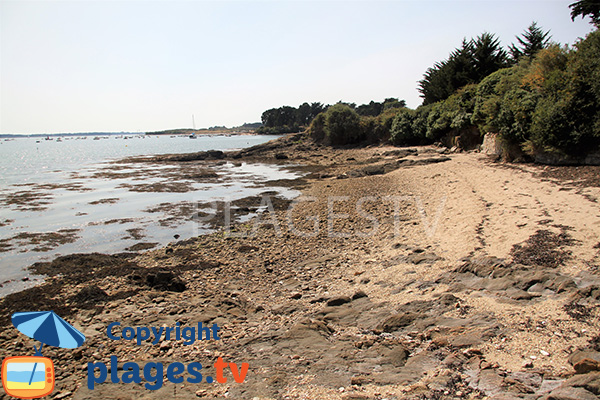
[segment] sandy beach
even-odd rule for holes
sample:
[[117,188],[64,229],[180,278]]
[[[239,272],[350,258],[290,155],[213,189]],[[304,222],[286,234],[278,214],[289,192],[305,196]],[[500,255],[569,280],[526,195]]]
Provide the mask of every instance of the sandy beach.
[[[217,204],[217,212],[191,215],[220,229],[215,233],[173,243],[154,250],[113,254],[73,254],[32,266],[32,272],[49,276],[44,284],[0,299],[0,356],[32,355],[34,341],[17,332],[9,320],[16,311],[53,310],[86,335],[84,346],[74,350],[47,347],[43,354],[55,362],[56,375],[55,399],[219,399],[589,399],[600,396],[600,192],[599,167],[547,167],[531,164],[502,164],[479,152],[451,153],[440,146],[401,148],[380,146],[338,149],[316,145],[300,133],[237,152],[226,152],[216,160],[207,153],[134,159],[127,162],[160,163],[183,170],[225,160],[280,164],[305,176],[284,184],[303,193],[293,201],[265,195],[251,197],[233,205]],[[111,364],[111,356],[116,356],[120,370],[125,362],[203,363],[207,375],[213,375],[216,361],[249,364],[244,383],[235,382],[233,372],[226,370],[227,383],[174,383],[166,378],[158,390],[149,390],[141,383],[100,383],[89,389],[89,363]],[[113,340],[107,336],[107,326],[116,321],[123,327],[219,326],[220,339],[184,344],[182,340],[142,341]],[[236,221],[236,217],[257,209],[266,210],[253,219]],[[226,222],[225,213],[232,212],[232,225]]]

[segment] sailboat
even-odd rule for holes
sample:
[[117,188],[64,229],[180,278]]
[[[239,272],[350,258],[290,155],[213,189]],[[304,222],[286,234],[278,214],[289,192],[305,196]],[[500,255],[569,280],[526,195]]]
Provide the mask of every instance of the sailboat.
[[194,117],[193,113],[192,115],[193,128],[194,132],[188,137],[191,139],[196,139],[197,137],[195,135],[195,130],[196,130]]

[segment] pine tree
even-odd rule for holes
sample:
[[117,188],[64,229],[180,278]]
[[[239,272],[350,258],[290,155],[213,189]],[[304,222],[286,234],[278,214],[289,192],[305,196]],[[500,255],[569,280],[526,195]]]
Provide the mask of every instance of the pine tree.
[[486,32],[474,39],[468,41],[464,39],[461,46],[453,51],[447,60],[436,63],[425,72],[424,77],[419,83],[419,88],[424,105],[430,104],[446,99],[462,87],[468,84],[479,82],[488,75],[497,70],[508,66],[508,55],[501,47],[499,42],[494,35]]
[[536,22],[534,21],[521,36],[516,36],[519,46],[512,44],[509,48],[513,60],[517,61],[523,57],[531,57],[541,50],[545,48],[549,45],[551,37],[549,31],[544,32],[542,28],[538,27]]
[[600,1],[596,0],[581,0],[568,5],[571,9],[571,17],[573,21],[577,16],[581,16],[583,18],[586,16],[590,16],[592,22],[596,27],[600,28]]

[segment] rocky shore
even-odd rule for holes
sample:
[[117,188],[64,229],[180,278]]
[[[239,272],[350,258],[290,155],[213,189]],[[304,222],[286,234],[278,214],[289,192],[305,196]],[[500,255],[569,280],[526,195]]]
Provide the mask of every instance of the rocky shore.
[[[164,163],[183,168],[228,160],[277,163],[305,174],[288,185],[303,191],[294,202],[262,195],[231,207],[233,216],[263,210],[256,218],[225,225],[225,204],[212,216],[193,216],[220,228],[219,232],[169,244],[166,248],[118,254],[74,254],[32,266],[32,271],[49,276],[44,284],[0,299],[0,356],[32,355],[34,341],[14,330],[9,317],[16,311],[54,310],[86,335],[86,343],[76,350],[45,347],[44,354],[55,362],[56,375],[55,399],[219,398],[242,399],[596,399],[600,394],[600,181],[597,167],[566,168],[499,164],[478,153],[449,153],[445,148],[419,147],[404,149],[381,147],[338,149],[316,145],[300,134],[230,154],[217,152],[130,159],[126,161]],[[217,360],[250,364],[244,384],[235,382],[230,372],[228,383],[173,383],[167,380],[154,392],[137,383],[104,383],[88,389],[88,363],[102,362],[109,366],[111,356],[117,356],[119,369],[124,362],[202,363],[210,375]],[[196,326],[199,322],[220,327],[220,340],[200,340],[186,346],[181,340],[164,340],[157,344],[108,339],[105,329],[116,320],[124,327]]]

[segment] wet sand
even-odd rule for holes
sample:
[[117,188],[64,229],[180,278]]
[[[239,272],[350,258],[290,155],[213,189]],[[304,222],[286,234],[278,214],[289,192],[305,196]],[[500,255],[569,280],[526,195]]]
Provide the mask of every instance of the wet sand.
[[[335,149],[318,146],[296,134],[258,147],[220,155],[163,156],[126,162],[151,162],[174,166],[230,160],[283,164],[307,173],[292,185],[303,193],[294,203],[259,194],[232,205],[234,224],[227,230],[224,203],[215,215],[197,215],[205,221],[210,217],[218,231],[141,253],[69,255],[34,265],[31,271],[49,276],[45,284],[0,299],[2,357],[31,354],[34,342],[12,328],[9,315],[17,311],[52,309],[87,335],[85,344],[75,351],[48,347],[43,354],[53,359],[57,373],[56,393],[58,398],[91,399],[134,398],[335,399],[545,399],[592,399],[600,395],[600,213],[594,167],[575,170],[499,164],[478,153],[449,154],[436,147]],[[229,362],[250,364],[245,383],[235,383],[230,372],[228,383],[165,383],[159,390],[149,391],[141,384],[106,383],[87,389],[87,362],[108,362],[113,354],[121,362],[202,362],[205,374],[214,376],[213,363],[220,357]],[[220,327],[221,340],[197,341],[192,345],[164,340],[157,344],[110,340],[105,329],[114,320],[124,326],[195,326],[199,322]],[[235,219],[259,208],[268,210],[253,219]]]

